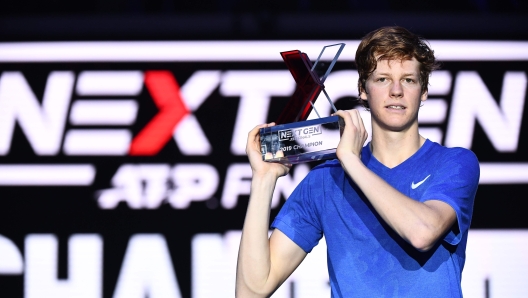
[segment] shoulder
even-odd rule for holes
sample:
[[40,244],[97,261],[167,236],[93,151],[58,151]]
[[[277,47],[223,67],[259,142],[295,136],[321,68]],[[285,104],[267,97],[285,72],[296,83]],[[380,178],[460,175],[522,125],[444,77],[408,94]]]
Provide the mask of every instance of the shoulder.
[[446,147],[434,142],[432,142],[431,148],[434,154],[438,154],[441,159],[445,162],[452,161],[457,162],[457,161],[466,163],[471,164],[478,165],[478,159],[476,155],[470,150],[466,148],[460,147]]
[[431,147],[432,151],[430,157],[433,157],[440,169],[444,169],[446,171],[458,173],[472,177],[478,181],[480,174],[480,168],[477,156],[470,149],[459,147],[446,147],[434,142]]

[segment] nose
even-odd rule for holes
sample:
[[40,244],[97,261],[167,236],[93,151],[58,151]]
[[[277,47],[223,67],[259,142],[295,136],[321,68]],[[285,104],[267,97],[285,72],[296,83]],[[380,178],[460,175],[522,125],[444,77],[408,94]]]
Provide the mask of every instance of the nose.
[[395,97],[399,98],[403,96],[403,89],[401,83],[402,82],[396,81],[392,84],[390,91],[390,95],[391,97]]

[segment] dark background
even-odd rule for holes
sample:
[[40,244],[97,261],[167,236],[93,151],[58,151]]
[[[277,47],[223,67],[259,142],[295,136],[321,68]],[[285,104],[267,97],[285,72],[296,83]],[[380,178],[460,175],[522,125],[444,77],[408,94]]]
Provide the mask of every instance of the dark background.
[[[50,1],[21,0],[17,1],[2,1],[0,9],[0,42],[13,41],[132,40],[311,40],[337,39],[356,40],[377,27],[391,25],[401,25],[429,39],[474,40],[528,40],[528,2],[523,0],[439,0],[431,1],[375,0],[283,1],[199,0],[195,1],[147,0],[56,0]],[[189,255],[188,259],[176,258],[180,263],[174,265],[177,270],[183,297],[190,297],[190,277],[180,273],[191,268],[190,246],[178,245],[182,242],[189,242],[195,233],[217,233],[241,228],[245,209],[244,202],[232,210],[211,209],[201,203],[184,210],[175,210],[166,205],[154,210],[131,210],[124,204],[113,210],[99,210],[92,196],[94,189],[109,187],[108,182],[120,164],[142,161],[126,157],[109,162],[108,158],[94,159],[98,169],[104,163],[108,174],[98,174],[93,187],[87,190],[81,187],[41,188],[2,187],[2,200],[9,203],[0,212],[1,234],[13,240],[23,252],[24,237],[31,233],[54,233],[59,237],[59,277],[66,278],[66,245],[69,235],[79,233],[101,233],[105,239],[105,266],[104,297],[111,297],[128,240],[132,234],[163,232],[173,255]],[[484,185],[479,188],[472,229],[528,229],[528,221],[523,218],[526,204],[522,199],[528,185]],[[221,156],[229,153],[226,140],[226,145],[216,151],[218,155],[197,158],[181,157],[174,144],[165,147],[159,155],[147,162],[203,162],[215,164],[220,175],[220,189],[229,162],[246,162],[246,157],[230,156],[230,160],[221,160]],[[28,145],[20,131],[15,130],[13,154],[1,158],[1,163],[40,162],[64,162],[64,157],[25,159],[35,154],[28,152]],[[20,297],[23,286],[22,276],[2,277],[0,281],[4,293],[12,293],[11,297]],[[527,121],[525,119],[521,134],[520,146],[513,160],[527,162],[522,152],[526,152]],[[200,119],[215,118],[215,100],[208,100],[197,113]],[[445,65],[451,70],[478,69],[478,63]],[[213,122],[204,125],[204,131],[210,136],[220,134]],[[223,112],[235,117],[236,101],[230,101]],[[146,65],[139,68],[150,69],[159,67],[179,72],[170,65]],[[11,68],[26,71],[22,65],[3,65],[1,71]],[[479,156],[485,159],[488,151],[492,156],[497,152],[482,150]],[[36,192],[40,196],[53,198],[53,202],[35,197]],[[475,139],[484,134],[477,125]],[[50,67],[46,64],[41,72],[46,74]],[[86,65],[78,64],[77,70],[86,69]],[[27,69],[27,73],[36,73],[38,69]],[[152,106],[141,106],[155,113]],[[511,67],[503,65],[504,69],[512,69],[520,66]],[[227,69],[233,69],[232,65],[222,65]],[[148,105],[151,101],[147,98],[143,102]],[[180,229],[191,225],[194,229]],[[527,70],[525,63],[519,69]],[[226,123],[231,129],[234,123]],[[213,145],[220,142],[212,139]],[[481,144],[486,149],[491,145]],[[528,117],[525,108],[524,119]]]
[[313,39],[336,38],[357,39],[377,27],[389,25],[401,25],[430,39],[528,39],[528,2],[524,0],[431,0],[427,1],[413,0],[338,0],[316,1],[305,0],[287,1],[198,0],[194,1],[160,0],[54,0],[50,1],[28,0],[4,1],[0,8],[0,40],[157,40],[162,39],[175,40],[284,39]]

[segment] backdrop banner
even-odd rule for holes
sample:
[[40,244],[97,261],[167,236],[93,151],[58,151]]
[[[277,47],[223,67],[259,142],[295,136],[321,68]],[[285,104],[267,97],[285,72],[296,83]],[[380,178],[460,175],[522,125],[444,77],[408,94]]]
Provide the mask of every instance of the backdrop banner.
[[[0,194],[0,297],[84,297],[88,298],[233,297],[238,245],[250,188],[251,171],[245,152],[247,133],[258,124],[275,121],[297,86],[279,53],[287,49],[299,49],[316,58],[322,47],[334,42],[324,41],[81,42],[44,42],[0,43]],[[480,161],[481,177],[468,244],[468,256],[463,278],[464,297],[528,297],[528,257],[523,249],[528,246],[528,223],[524,215],[528,182],[528,116],[525,106],[528,81],[528,42],[489,41],[485,42],[433,40],[431,45],[443,65],[430,78],[429,96],[419,112],[420,133],[425,137],[449,147],[458,146],[473,149]],[[325,82],[326,90],[338,109],[358,108],[370,132],[370,113],[357,105],[357,74],[353,61],[358,40],[343,40],[347,45]],[[321,243],[273,297],[328,297],[330,291],[326,269],[325,242]],[[296,164],[289,175],[279,180],[272,203],[272,219],[295,187],[318,162]],[[320,114],[330,115],[333,109],[323,94],[314,104]],[[312,111],[308,119],[318,118]]]

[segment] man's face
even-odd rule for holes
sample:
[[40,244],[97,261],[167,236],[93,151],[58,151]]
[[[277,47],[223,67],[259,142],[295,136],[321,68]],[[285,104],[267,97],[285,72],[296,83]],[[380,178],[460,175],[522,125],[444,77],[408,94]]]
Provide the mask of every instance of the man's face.
[[417,119],[418,111],[421,102],[426,100],[427,93],[422,94],[421,85],[419,81],[419,62],[414,58],[411,60],[383,60],[378,62],[376,69],[367,80],[366,85],[366,89],[360,95],[363,100],[368,100],[373,123],[373,129],[379,128],[392,131],[403,131],[407,130],[411,127],[418,125]]

